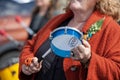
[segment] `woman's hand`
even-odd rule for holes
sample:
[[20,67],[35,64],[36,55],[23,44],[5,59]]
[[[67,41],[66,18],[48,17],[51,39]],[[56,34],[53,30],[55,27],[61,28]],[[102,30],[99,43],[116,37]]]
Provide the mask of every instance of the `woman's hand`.
[[31,75],[31,74],[39,72],[42,66],[41,63],[42,65],[42,60],[39,64],[38,62],[38,58],[34,57],[31,64],[28,66],[24,64],[22,66],[22,72],[27,75]]
[[89,43],[85,40],[82,40],[83,44],[78,46],[79,47],[74,48],[71,52],[71,57],[75,60],[79,60],[80,62],[85,64],[86,63],[87,63],[91,56],[91,47]]

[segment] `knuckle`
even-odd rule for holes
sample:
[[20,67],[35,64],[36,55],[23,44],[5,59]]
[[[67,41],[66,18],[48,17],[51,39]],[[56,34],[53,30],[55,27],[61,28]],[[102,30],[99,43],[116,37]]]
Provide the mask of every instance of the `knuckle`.
[[32,70],[37,71],[37,68],[35,67],[32,68],[34,69]]
[[33,62],[37,62],[38,60],[37,56],[36,58],[35,56],[33,59]]
[[40,64],[37,62],[33,64],[35,65],[33,66],[38,66]]
[[31,75],[31,73],[24,69],[23,68],[22,72],[27,75]]
[[30,67],[33,67],[33,63],[32,64],[31,62]]
[[84,57],[82,54],[80,57],[81,60],[85,58]]

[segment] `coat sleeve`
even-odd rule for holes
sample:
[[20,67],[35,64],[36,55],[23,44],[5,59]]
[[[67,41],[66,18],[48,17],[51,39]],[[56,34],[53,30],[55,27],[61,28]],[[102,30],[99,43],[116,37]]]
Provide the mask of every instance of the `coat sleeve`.
[[112,22],[108,25],[109,31],[109,32],[107,36],[106,47],[104,48],[105,52],[104,50],[105,53],[102,55],[100,55],[96,52],[97,53],[93,52],[92,53],[92,54],[88,69],[87,78],[87,80],[120,80],[120,29],[118,25],[114,22]]
[[28,40],[25,45],[20,55],[19,62],[19,76],[20,80],[31,80],[32,76],[33,75],[28,76],[24,74],[21,70],[22,64],[24,64],[25,60],[25,59],[29,58],[33,58],[34,56],[33,51],[33,47],[31,46],[34,46],[35,42],[37,37],[35,37],[31,40]]
[[[49,23],[44,24],[46,25],[42,27],[37,34],[32,40],[28,40],[25,45],[21,53],[19,63],[19,76],[20,80],[31,80],[33,78],[33,74],[29,76],[26,75],[22,73],[21,68],[22,64],[24,64],[25,60],[28,58],[33,58],[34,57],[34,53],[36,48],[36,45],[40,45],[39,46],[41,45],[37,43],[39,40],[41,44],[49,37],[49,36],[48,32],[49,34],[53,28],[54,29],[56,26],[53,25],[58,25],[57,21],[61,22],[58,20],[63,18],[60,17],[62,17],[62,13],[61,15],[59,15],[55,17],[49,21],[47,22]],[[50,26],[51,25],[53,26]]]

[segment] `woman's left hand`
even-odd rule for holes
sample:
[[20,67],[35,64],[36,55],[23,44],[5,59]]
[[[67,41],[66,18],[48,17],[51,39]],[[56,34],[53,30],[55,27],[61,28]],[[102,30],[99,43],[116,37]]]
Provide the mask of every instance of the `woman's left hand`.
[[75,60],[79,60],[80,62],[84,64],[88,62],[91,56],[91,47],[89,43],[85,40],[82,40],[82,45],[80,45],[77,47],[73,49],[72,48],[71,54],[71,58]]

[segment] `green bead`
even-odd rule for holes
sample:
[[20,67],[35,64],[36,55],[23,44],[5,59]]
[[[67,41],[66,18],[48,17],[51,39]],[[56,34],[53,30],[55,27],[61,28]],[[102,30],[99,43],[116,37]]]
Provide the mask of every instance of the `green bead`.
[[92,37],[92,33],[88,33],[88,37],[91,38]]

